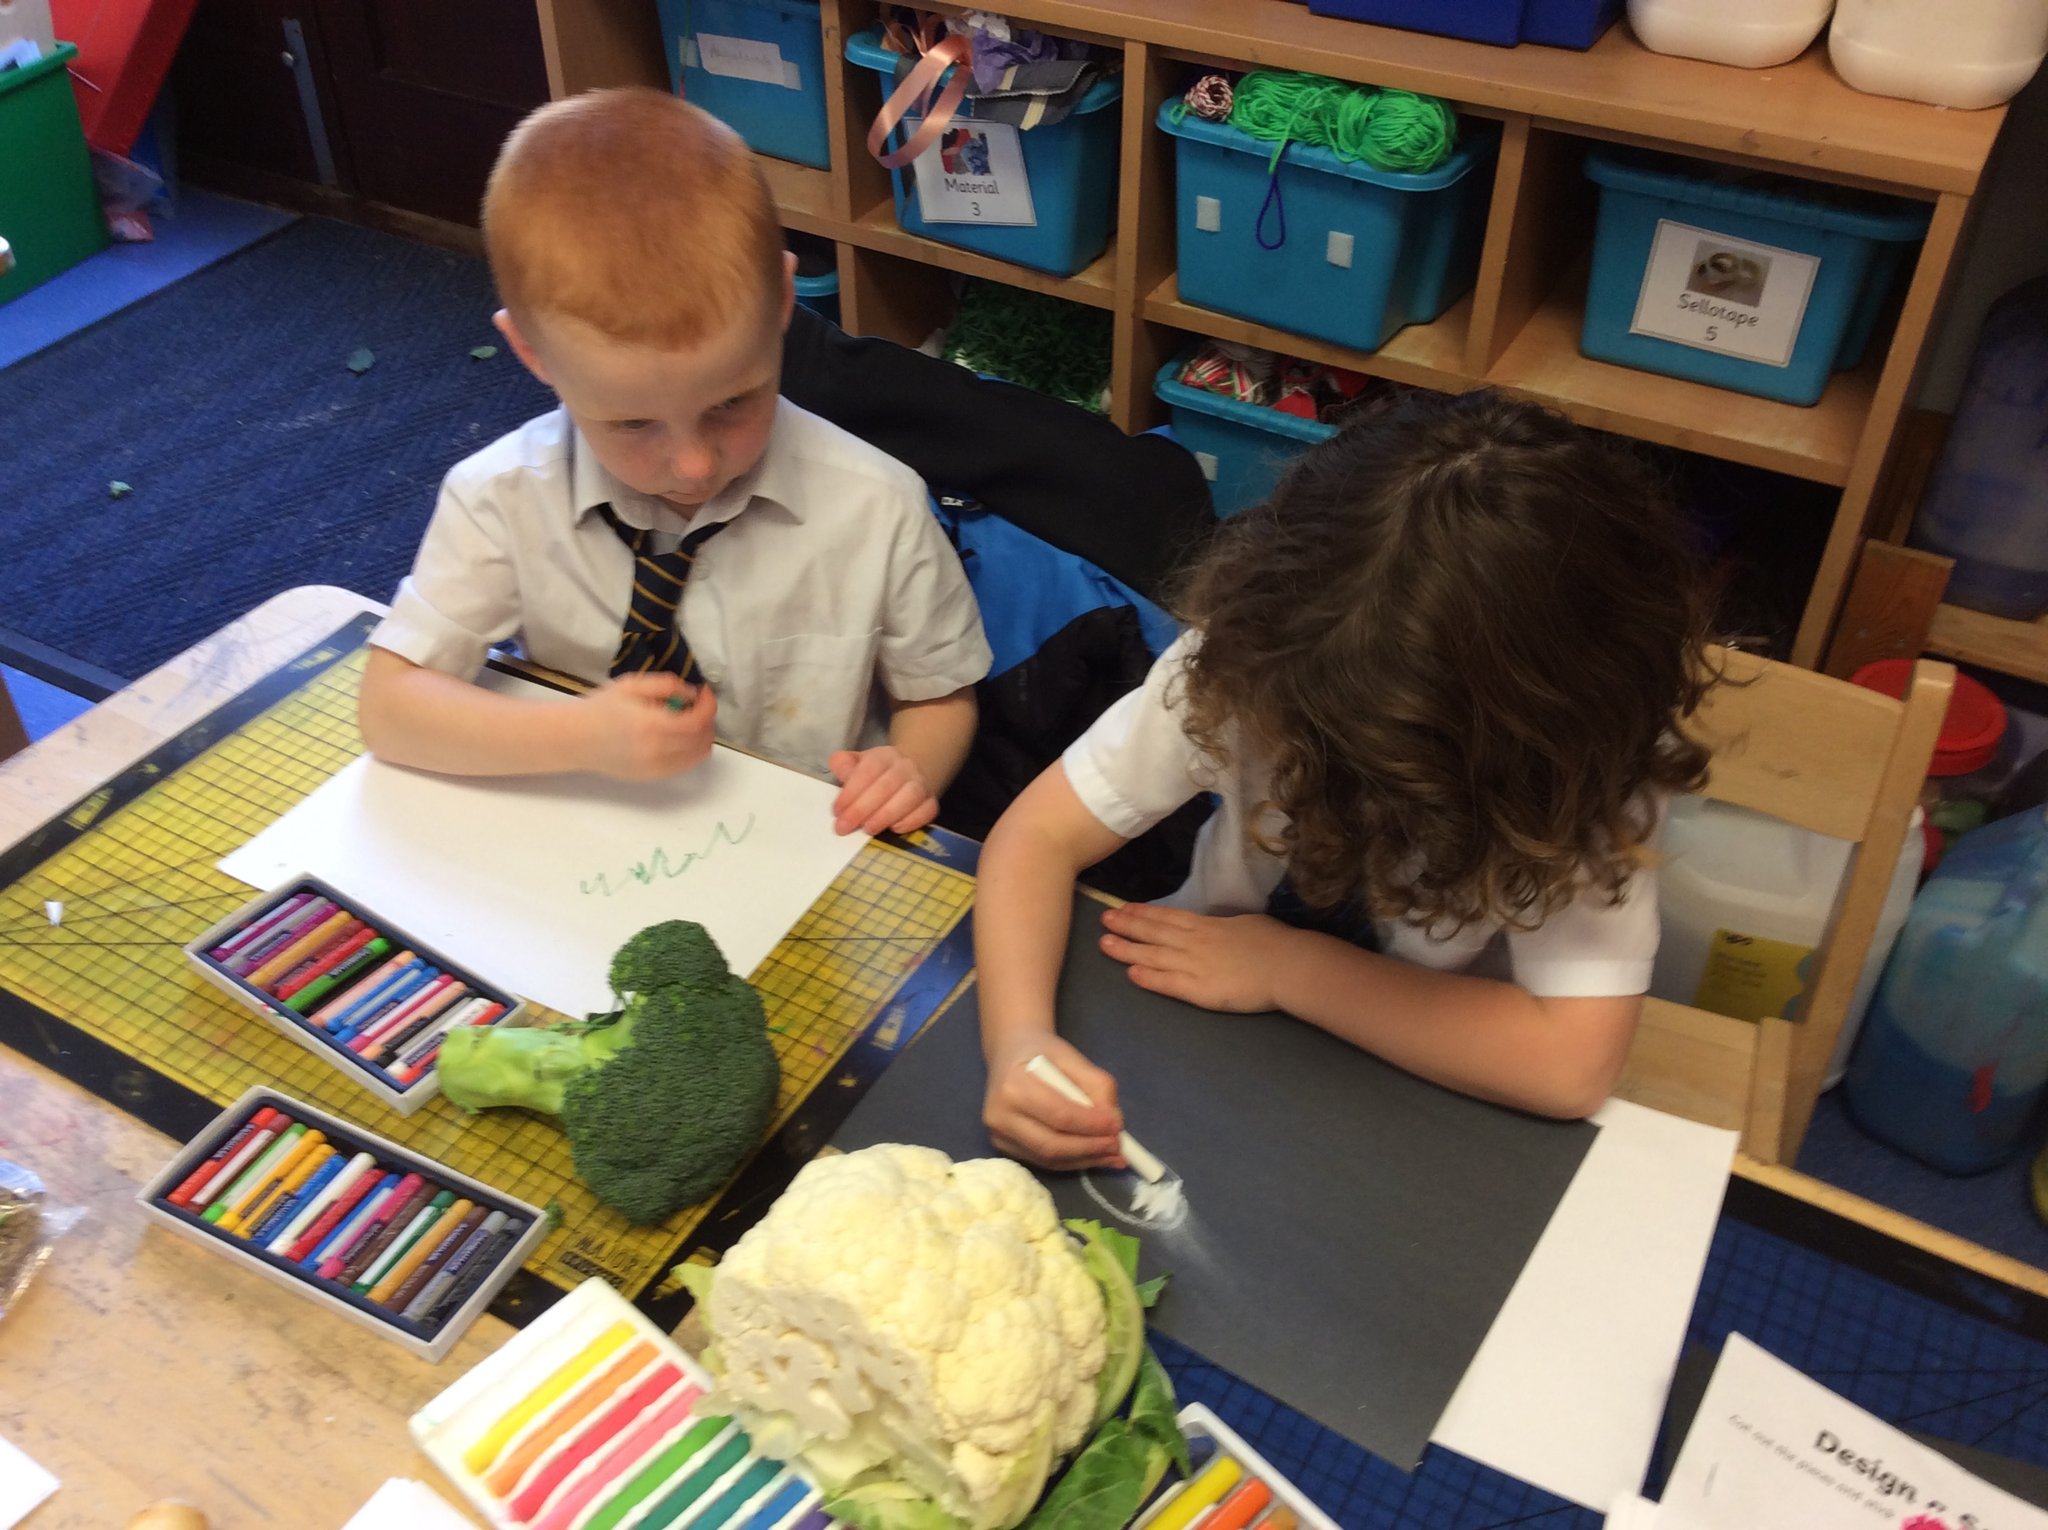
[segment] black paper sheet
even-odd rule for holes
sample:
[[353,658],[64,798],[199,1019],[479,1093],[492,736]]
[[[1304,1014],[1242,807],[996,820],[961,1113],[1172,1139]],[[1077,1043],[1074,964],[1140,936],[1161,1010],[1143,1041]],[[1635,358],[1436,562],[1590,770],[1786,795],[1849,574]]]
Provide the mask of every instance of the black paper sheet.
[[[1079,897],[1058,1001],[1063,1035],[1116,1077],[1129,1130],[1184,1177],[1189,1217],[1173,1231],[1125,1227],[1143,1238],[1141,1275],[1171,1274],[1151,1321],[1166,1334],[1392,1464],[1411,1470],[1598,1130],[1584,1122],[1558,1123],[1487,1105],[1418,1080],[1311,1026],[1280,1015],[1218,1015],[1138,989],[1097,946],[1101,904]],[[972,988],[893,1061],[833,1140],[847,1151],[889,1141],[929,1145],[959,1160],[993,1152],[979,1117],[985,1081]],[[1078,1175],[1043,1173],[1063,1216],[1108,1219]]]

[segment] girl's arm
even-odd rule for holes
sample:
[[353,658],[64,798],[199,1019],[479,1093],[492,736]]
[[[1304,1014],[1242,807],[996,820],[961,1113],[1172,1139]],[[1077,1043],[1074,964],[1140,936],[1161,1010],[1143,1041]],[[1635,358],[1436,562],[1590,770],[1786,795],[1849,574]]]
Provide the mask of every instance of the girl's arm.
[[1468,1095],[1549,1116],[1575,1118],[1590,1114],[1607,1098],[1620,1074],[1641,1008],[1640,995],[1544,999],[1510,983],[1428,969],[1360,949],[1329,935],[1297,930],[1265,916],[1214,917],[1135,903],[1105,913],[1104,952],[1127,964],[1137,985],[1213,1009],[1249,1012],[1277,1009],[1318,1026],[1412,1073]]
[[[1114,1081],[1056,1034],[1055,993],[1066,947],[1076,876],[1126,842],[1095,819],[1074,791],[1057,761],[1034,781],[1003,814],[986,841],[979,864],[974,927],[983,1046],[989,1074],[983,1117],[999,1149],[1050,1167],[1122,1166],[1116,1137],[1122,1126]],[[1073,1105],[1023,1069],[1026,1062],[1043,1051],[1095,1102],[1091,1108]]]

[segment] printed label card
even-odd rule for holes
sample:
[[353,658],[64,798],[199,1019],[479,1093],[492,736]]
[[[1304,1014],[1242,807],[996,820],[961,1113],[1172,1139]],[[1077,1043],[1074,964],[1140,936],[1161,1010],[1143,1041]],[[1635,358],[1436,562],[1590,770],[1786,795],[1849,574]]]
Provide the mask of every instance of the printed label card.
[[[1010,125],[959,119],[910,165],[919,212],[926,223],[975,223],[1006,226],[1036,226],[1037,220],[1018,128]],[[905,132],[914,135],[920,122],[906,118]]]
[[1789,365],[1820,263],[1819,257],[1737,239],[1707,229],[1659,220],[1630,332],[1780,368]]

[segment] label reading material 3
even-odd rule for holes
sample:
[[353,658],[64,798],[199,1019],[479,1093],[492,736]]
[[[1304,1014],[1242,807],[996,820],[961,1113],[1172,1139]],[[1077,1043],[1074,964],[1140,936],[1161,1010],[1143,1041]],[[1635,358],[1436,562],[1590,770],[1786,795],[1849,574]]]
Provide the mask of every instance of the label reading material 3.
[[[919,213],[926,223],[976,223],[1007,226],[1036,226],[1037,221],[1018,128],[1010,125],[958,119],[911,166]],[[919,125],[917,119],[906,119],[905,132],[914,135]]]
[[1707,229],[1659,220],[1630,331],[1774,367],[1785,367],[1790,361],[1820,262],[1818,257],[1738,239]]

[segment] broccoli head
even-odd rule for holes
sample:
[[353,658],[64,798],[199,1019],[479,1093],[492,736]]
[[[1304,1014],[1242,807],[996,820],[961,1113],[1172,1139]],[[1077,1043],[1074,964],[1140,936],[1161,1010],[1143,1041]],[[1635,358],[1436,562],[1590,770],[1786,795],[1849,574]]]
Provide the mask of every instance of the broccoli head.
[[706,930],[692,922],[668,921],[637,933],[614,955],[610,979],[623,1007],[615,1013],[555,1025],[460,1029],[446,1037],[437,1067],[444,1095],[463,1108],[521,1107],[560,1117],[570,1141],[577,1174],[600,1199],[635,1223],[654,1223],[716,1191],[761,1140],[774,1111],[780,1070],[757,991],[730,970]]

